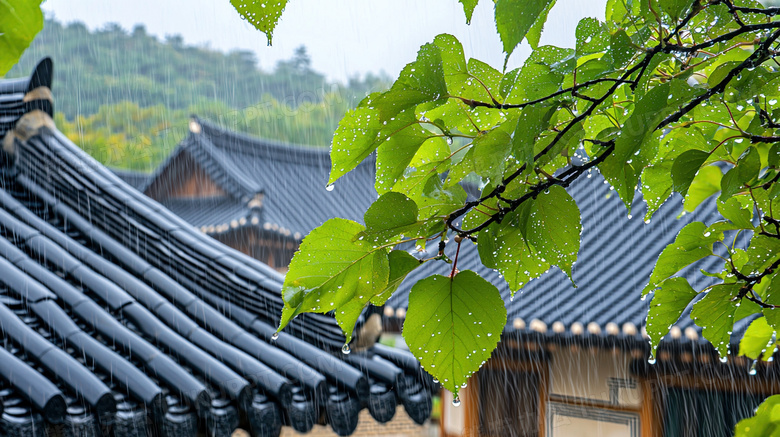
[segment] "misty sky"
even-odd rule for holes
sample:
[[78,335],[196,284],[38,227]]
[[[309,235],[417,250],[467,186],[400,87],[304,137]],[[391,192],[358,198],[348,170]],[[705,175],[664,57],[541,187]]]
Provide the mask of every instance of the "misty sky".
[[[441,33],[451,33],[458,37],[464,45],[467,57],[474,57],[499,68],[504,60],[493,19],[493,1],[483,0],[476,11],[471,25],[466,25],[461,5],[455,0],[291,0],[274,34],[273,46],[267,46],[266,37],[240,18],[228,0],[136,0],[132,1],[104,0],[47,0],[43,7],[47,14],[65,22],[82,21],[91,29],[99,28],[110,22],[116,22],[127,30],[139,23],[145,24],[148,32],[162,38],[166,35],[181,34],[187,44],[208,45],[213,48],[225,51],[238,48],[256,52],[261,69],[271,69],[278,60],[290,58],[295,48],[303,44],[308,48],[314,69],[325,73],[330,79],[343,80],[356,74],[384,71],[394,78],[405,64],[414,60],[419,47]],[[559,0],[551,13],[541,43],[563,46],[573,46],[575,25],[582,17],[589,16],[603,19],[605,0]],[[518,66],[531,50],[524,42],[510,60],[509,67]]]

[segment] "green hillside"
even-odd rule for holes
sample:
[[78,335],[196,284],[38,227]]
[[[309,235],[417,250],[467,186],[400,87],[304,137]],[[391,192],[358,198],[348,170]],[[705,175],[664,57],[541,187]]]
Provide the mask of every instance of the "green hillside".
[[42,56],[51,56],[55,63],[54,94],[58,125],[63,132],[103,163],[111,166],[151,171],[185,135],[188,116],[194,114],[213,120],[229,128],[276,140],[321,146],[328,145],[340,117],[369,92],[384,88],[390,79],[372,75],[343,84],[328,83],[323,75],[313,70],[304,47],[298,48],[288,61],[279,62],[272,71],[259,70],[254,54],[246,51],[222,52],[203,47],[185,45],[179,36],[167,37],[164,42],[149,34],[139,25],[130,32],[116,25],[108,25],[101,30],[91,31],[80,23],[64,25],[55,20],[47,20],[43,30],[8,76],[26,76]]

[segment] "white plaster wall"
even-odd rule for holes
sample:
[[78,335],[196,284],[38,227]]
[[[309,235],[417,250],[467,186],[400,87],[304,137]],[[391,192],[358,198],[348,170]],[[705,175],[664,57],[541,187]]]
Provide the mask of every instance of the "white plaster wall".
[[[581,349],[574,351],[567,347],[553,352],[550,363],[550,394],[569,398],[630,407],[637,407],[641,405],[642,395],[638,380],[629,373],[630,355],[621,352],[615,353],[598,349]],[[610,381],[613,386],[633,384],[634,388],[617,388],[617,402],[611,398],[610,389]]]

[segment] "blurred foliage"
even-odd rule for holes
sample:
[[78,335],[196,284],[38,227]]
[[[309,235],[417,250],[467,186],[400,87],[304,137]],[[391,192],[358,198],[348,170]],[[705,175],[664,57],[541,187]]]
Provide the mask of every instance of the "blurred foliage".
[[185,45],[180,35],[167,36],[164,42],[147,33],[144,26],[138,25],[129,32],[116,24],[109,24],[100,30],[90,31],[84,24],[77,22],[65,25],[55,20],[47,19],[43,29],[10,73],[11,77],[28,75],[40,58],[50,55],[55,62],[55,76],[54,89],[58,112],[62,112],[71,121],[78,115],[96,114],[100,106],[130,101],[144,107],[162,104],[171,109],[186,109],[205,99],[220,101],[233,108],[243,108],[256,104],[266,94],[294,108],[303,102],[320,101],[327,92],[343,93],[345,99],[359,101],[368,92],[383,88],[388,81],[384,76],[368,75],[364,78],[353,78],[346,86],[329,83],[322,74],[313,70],[305,48],[301,46],[288,61],[279,61],[272,71],[260,70],[254,53],[242,50],[225,53],[205,47]]
[[55,60],[55,79],[53,87],[58,125],[62,131],[101,162],[110,166],[145,171],[153,170],[186,134],[189,115],[194,114],[216,122],[227,128],[279,141],[320,146],[329,145],[339,119],[369,92],[384,89],[390,80],[384,76],[369,74],[362,78],[354,77],[345,84],[328,82],[322,74],[313,70],[305,47],[299,47],[290,59],[278,62],[272,71],[260,70],[253,52],[246,51],[222,52],[203,47],[185,45],[180,36],[169,36],[162,42],[139,25],[129,32],[114,24],[92,32],[80,23],[64,25],[55,20],[46,20],[44,28],[8,76],[27,76],[41,57],[50,56]]
[[196,102],[184,109],[170,109],[162,105],[142,107],[137,103],[125,101],[110,105],[102,105],[96,113],[86,116],[80,115],[69,121],[61,112],[55,113],[55,121],[62,132],[96,159],[107,166],[147,172],[153,171],[188,133],[188,120],[193,113],[228,129],[247,133],[251,135],[290,143],[328,146],[339,119],[350,107],[350,101],[338,93],[329,93],[324,95],[320,101],[302,104],[294,107],[279,101],[268,95],[252,106],[236,110],[222,102],[207,100]]

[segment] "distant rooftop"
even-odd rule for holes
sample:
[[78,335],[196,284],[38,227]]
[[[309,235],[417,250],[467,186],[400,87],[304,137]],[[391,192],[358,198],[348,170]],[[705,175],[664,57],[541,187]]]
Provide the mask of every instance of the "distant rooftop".
[[[259,139],[223,129],[207,121],[194,117],[190,124],[190,133],[158,169],[142,190],[207,234],[218,233],[241,226],[258,226],[265,230],[298,240],[328,219],[336,216],[361,221],[364,212],[377,196],[373,188],[374,174],[374,162],[370,159],[360,165],[351,173],[337,182],[332,190],[326,189],[330,167],[329,149],[325,147],[299,146]],[[171,194],[186,176],[196,172],[215,184],[213,197],[193,197]]]

